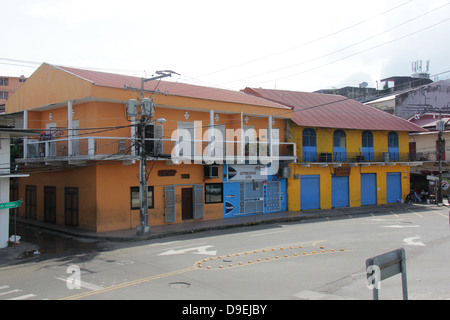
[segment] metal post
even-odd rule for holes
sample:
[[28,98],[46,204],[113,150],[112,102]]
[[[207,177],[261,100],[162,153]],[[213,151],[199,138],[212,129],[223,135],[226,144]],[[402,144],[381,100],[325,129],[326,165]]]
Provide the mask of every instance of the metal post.
[[[152,110],[149,114],[145,114],[141,107],[141,117],[138,126],[137,134],[140,141],[139,158],[140,163],[139,176],[139,187],[140,209],[140,224],[136,230],[137,235],[144,235],[148,234],[150,230],[148,212],[148,192],[147,167],[147,157],[145,143],[145,127],[147,123],[151,118]],[[153,80],[169,77],[175,72],[167,70],[168,71],[157,71],[158,76],[146,79],[144,78],[141,79],[141,104],[145,96],[144,83]]]
[[137,227],[137,235],[145,235],[150,231],[148,215],[148,186],[146,174],[147,161],[146,157],[145,142],[145,118],[143,117],[140,122],[138,128],[138,134],[140,138],[140,164],[139,181],[140,185],[139,187],[140,209],[140,226]]

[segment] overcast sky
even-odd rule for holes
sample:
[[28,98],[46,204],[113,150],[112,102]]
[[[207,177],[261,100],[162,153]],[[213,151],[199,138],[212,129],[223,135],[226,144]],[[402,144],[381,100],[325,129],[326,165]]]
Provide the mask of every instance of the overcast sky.
[[420,59],[426,72],[426,61],[430,60],[430,73],[433,80],[450,79],[450,0],[382,0],[372,1],[350,0],[317,0],[313,1],[293,0],[229,0],[225,1],[207,0],[129,0],[125,1],[109,0],[0,0],[0,11],[3,30],[0,45],[0,75],[13,76],[30,76],[42,62],[59,65],[77,67],[149,77],[157,70],[172,70],[180,74],[169,80],[237,90],[247,87],[273,88],[308,92],[333,87],[356,86],[365,81],[372,87],[381,86],[380,80],[392,76],[409,76],[413,73],[411,63]]

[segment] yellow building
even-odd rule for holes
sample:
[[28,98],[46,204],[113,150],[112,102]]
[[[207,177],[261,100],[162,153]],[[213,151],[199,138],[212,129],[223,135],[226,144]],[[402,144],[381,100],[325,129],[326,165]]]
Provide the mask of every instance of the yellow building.
[[288,140],[296,143],[297,163],[291,165],[291,177],[288,181],[288,210],[295,211],[313,209],[329,209],[335,207],[353,207],[401,202],[410,191],[410,167],[419,163],[410,162],[409,153],[409,132],[421,132],[423,129],[405,120],[367,106],[342,96],[289,91],[246,88],[244,92],[286,105],[291,108],[293,116],[287,129]]

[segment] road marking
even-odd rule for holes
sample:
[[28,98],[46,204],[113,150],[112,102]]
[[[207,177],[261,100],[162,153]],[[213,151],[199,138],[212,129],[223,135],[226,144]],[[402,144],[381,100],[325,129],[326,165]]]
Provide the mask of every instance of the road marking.
[[423,215],[419,214],[419,213],[414,211],[410,209],[408,209],[409,211],[418,216],[422,218],[423,218]]
[[400,218],[400,216],[392,211],[390,211],[391,214],[398,218]]
[[170,276],[184,273],[196,270],[196,267],[189,267],[189,268],[177,270],[165,273],[147,277],[131,281],[116,285],[93,291],[82,293],[64,298],[58,300],[74,300],[84,298],[90,296],[107,292],[123,288],[134,285],[143,283]]
[[5,292],[0,293],[0,297],[2,295],[6,295],[12,293],[20,292],[23,290],[18,289],[15,289]]
[[419,241],[414,241],[421,238],[419,237],[409,237],[411,238],[406,238],[402,241],[406,244],[409,245],[421,246],[425,246],[425,244]]
[[37,296],[33,294],[28,294],[26,295],[25,295],[13,298],[7,299],[10,300],[23,300],[33,297]]
[[417,225],[391,225],[389,226],[381,226],[379,227],[392,228],[412,228],[421,227]]
[[[98,290],[103,289],[103,287],[89,283],[81,281],[80,282],[80,286],[90,290]],[[60,280],[66,283],[67,283],[67,277],[54,277],[58,280]]]
[[205,245],[207,246],[202,246],[198,247],[181,249],[179,250],[169,250],[162,253],[158,254],[158,256],[175,255],[180,254],[184,254],[188,252],[194,251],[193,254],[212,255],[216,255],[217,251],[215,250],[209,251],[206,249],[213,247],[212,245]]
[[250,237],[264,236],[270,234],[275,234],[279,233],[290,232],[291,230],[287,229],[289,230],[284,230],[278,231],[268,232],[253,234],[250,235]]
[[430,211],[431,211],[439,215],[440,215],[445,218],[450,218],[448,216],[437,211],[431,209]]

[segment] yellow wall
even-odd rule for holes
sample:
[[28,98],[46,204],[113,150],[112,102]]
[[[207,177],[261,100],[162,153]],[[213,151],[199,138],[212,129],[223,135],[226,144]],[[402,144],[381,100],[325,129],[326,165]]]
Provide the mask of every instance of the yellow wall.
[[[357,207],[361,206],[361,174],[366,173],[375,173],[377,176],[377,204],[382,205],[387,203],[386,194],[387,187],[386,182],[386,177],[388,172],[397,172],[401,173],[401,177],[402,199],[405,199],[410,191],[410,169],[409,165],[397,164],[393,166],[381,166],[373,165],[366,167],[359,165],[351,168],[349,179],[349,207]],[[300,195],[301,190],[300,185],[300,179],[294,179],[294,174],[299,175],[320,175],[320,197],[321,209],[331,209],[332,205],[332,182],[331,184],[332,175],[335,174],[335,168],[330,166],[326,167],[320,167],[317,165],[312,165],[309,167],[304,167],[299,164],[291,164],[293,176],[288,181],[288,211],[300,211],[301,206]]]
[[[350,169],[349,182],[349,207],[356,207],[361,206],[361,173],[377,173],[377,204],[381,205],[387,203],[386,196],[386,174],[389,172],[400,172],[402,177],[402,198],[405,199],[410,190],[410,167],[406,164],[376,164],[372,163],[370,166],[362,164],[356,164]],[[288,181],[288,209],[292,211],[300,211],[301,206],[300,199],[300,179],[294,179],[294,175],[320,175],[320,197],[321,209],[330,209],[332,205],[331,184],[332,175],[335,174],[335,169],[332,164],[322,167],[317,164],[311,163],[308,168],[300,163],[295,164],[291,164],[293,174]],[[330,128],[313,128],[316,130],[317,146],[317,153],[333,153],[333,134],[336,129]],[[361,152],[362,144],[362,134],[363,130],[344,130],[346,134],[347,155],[354,154]],[[379,153],[388,152],[388,137],[389,131],[372,131],[374,139],[374,153]],[[297,154],[302,160],[302,134],[305,127],[300,127],[290,123],[289,129],[290,137],[290,141],[296,142],[297,146]],[[397,132],[399,137],[399,151],[400,155],[405,154],[409,152],[409,132]],[[341,167],[348,167],[350,164],[343,163]]]
[[[336,129],[330,128],[312,128],[316,130],[317,146],[317,153],[333,153],[333,135]],[[344,130],[346,134],[347,152],[349,154],[353,154],[361,152],[362,144],[362,134],[363,130]],[[374,153],[388,152],[388,135],[390,131],[372,131],[374,143]],[[301,127],[291,124],[289,127],[289,132],[291,136],[290,141],[296,142],[297,146],[297,155],[302,155],[302,137],[303,131],[307,127]],[[399,137],[399,152],[400,154],[409,152],[409,132],[396,131]]]

